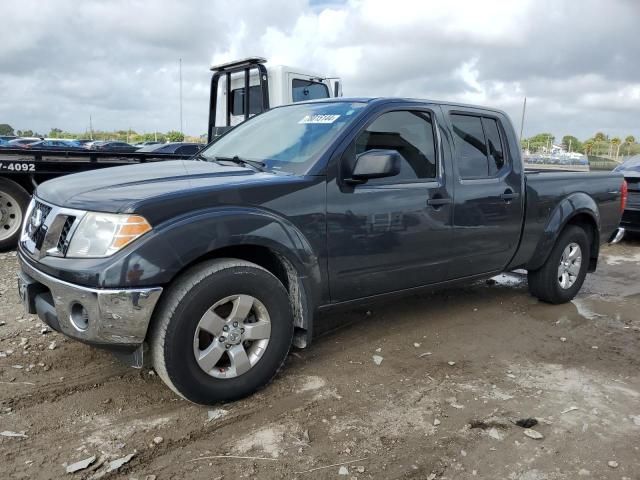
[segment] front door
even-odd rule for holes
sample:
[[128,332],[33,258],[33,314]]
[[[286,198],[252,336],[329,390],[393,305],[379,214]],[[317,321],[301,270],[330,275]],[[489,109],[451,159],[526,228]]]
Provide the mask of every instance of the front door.
[[457,180],[455,191],[455,205],[453,213],[453,240],[451,248],[456,260],[449,270],[449,278],[454,279],[501,270],[507,265],[515,253],[520,238],[523,214],[522,170],[520,164],[513,161],[513,157],[510,153],[515,146],[508,144],[506,130],[510,125],[503,116],[490,112],[457,111],[445,108],[452,133],[454,148],[453,162]]
[[[339,302],[433,283],[445,279],[449,260],[446,249],[451,237],[451,195],[444,177],[434,112],[423,108],[390,110],[375,114],[364,128],[352,139],[341,158],[340,173],[336,182],[329,182],[327,197],[328,245],[330,288],[332,301]],[[348,177],[357,155],[372,149],[396,150],[402,155],[401,172],[393,177],[370,180],[363,184],[351,185],[340,181],[341,176]]]

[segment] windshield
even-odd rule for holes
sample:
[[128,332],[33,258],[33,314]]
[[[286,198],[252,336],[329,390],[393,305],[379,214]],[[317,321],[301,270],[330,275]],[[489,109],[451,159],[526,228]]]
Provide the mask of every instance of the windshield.
[[292,105],[273,109],[242,123],[201,152],[201,156],[211,160],[237,157],[244,159],[263,162],[267,169],[300,174],[306,173],[323,151],[365,107],[366,103],[356,102],[323,102]]

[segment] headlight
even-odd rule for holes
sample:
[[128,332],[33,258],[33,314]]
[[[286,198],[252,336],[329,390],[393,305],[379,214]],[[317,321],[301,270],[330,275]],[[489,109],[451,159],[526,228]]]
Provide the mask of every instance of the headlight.
[[151,226],[141,215],[113,214],[94,212],[88,212],[81,221],[73,235],[66,254],[67,257],[105,257],[111,255],[141,236],[151,230]]

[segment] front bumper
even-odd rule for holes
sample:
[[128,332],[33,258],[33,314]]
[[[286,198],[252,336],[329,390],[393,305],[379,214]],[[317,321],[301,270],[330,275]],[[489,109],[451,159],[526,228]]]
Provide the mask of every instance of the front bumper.
[[18,280],[19,292],[27,313],[36,314],[53,329],[82,342],[116,349],[140,346],[144,341],[154,308],[162,292],[162,287],[132,289],[93,289],[65,282],[50,276],[34,268],[19,253],[18,257],[21,269]]

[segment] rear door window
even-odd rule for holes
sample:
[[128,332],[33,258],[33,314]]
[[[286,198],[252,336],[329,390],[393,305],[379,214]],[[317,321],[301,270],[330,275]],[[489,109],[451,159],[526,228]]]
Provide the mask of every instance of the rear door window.
[[329,90],[326,84],[309,80],[293,79],[292,82],[292,99],[294,103],[302,101],[318,99],[329,98]]
[[457,165],[461,178],[479,178],[488,176],[488,166],[487,151],[481,118],[476,116],[453,114],[451,116],[455,138]]
[[483,117],[482,121],[486,138],[488,161],[488,176],[494,176],[505,166],[505,161],[499,128],[496,120],[491,118]]
[[462,114],[451,114],[451,120],[453,128],[456,150],[456,161],[461,179],[487,178],[496,176],[506,166],[506,157],[500,128],[497,120],[493,118]]

